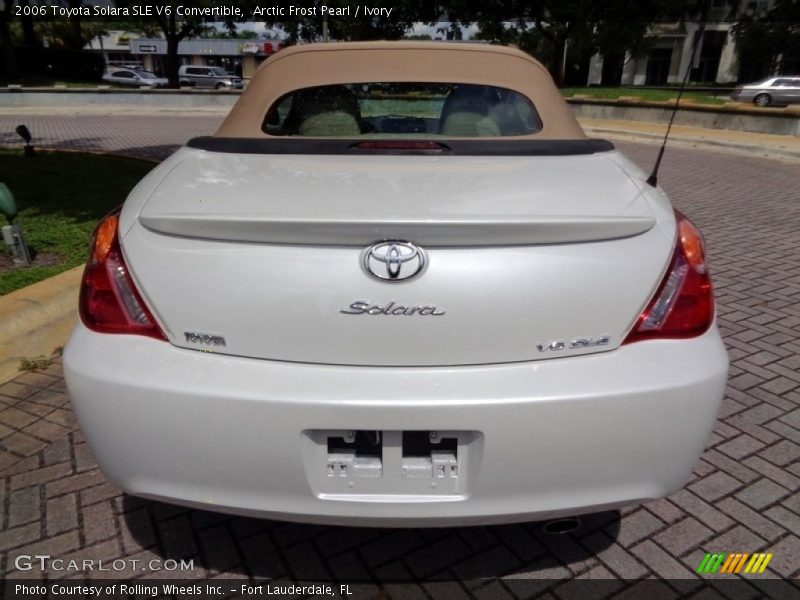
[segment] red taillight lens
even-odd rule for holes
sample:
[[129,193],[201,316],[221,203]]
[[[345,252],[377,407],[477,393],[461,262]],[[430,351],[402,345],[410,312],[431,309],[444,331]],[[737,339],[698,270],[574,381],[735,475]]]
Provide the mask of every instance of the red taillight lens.
[[352,146],[353,149],[364,150],[405,151],[442,152],[448,148],[443,144],[437,142],[429,141],[397,140],[379,140],[377,141],[367,141],[358,143]]
[[714,318],[714,301],[712,287],[705,259],[705,250],[702,236],[695,226],[684,216],[676,211],[678,234],[675,248],[669,268],[656,293],[646,308],[639,317],[624,343],[657,338],[685,338],[698,336],[708,330]]
[[142,335],[164,340],[166,338],[138,293],[130,276],[119,245],[118,231],[119,209],[106,216],[98,225],[92,239],[91,255],[83,276],[79,306],[82,322],[91,330],[103,333],[118,333]]

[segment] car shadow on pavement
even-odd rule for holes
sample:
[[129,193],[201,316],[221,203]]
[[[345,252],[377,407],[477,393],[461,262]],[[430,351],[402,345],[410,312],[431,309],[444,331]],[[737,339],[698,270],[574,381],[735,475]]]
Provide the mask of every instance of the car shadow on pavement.
[[124,524],[135,544],[163,560],[193,559],[195,570],[178,575],[186,578],[211,577],[221,573],[258,580],[369,582],[373,583],[484,580],[497,578],[544,579],[561,579],[586,570],[596,563],[595,555],[613,544],[620,530],[620,511],[611,511],[581,516],[578,529],[564,534],[545,533],[543,522],[490,526],[394,529],[308,525],[233,516],[175,506],[124,495],[122,504]]
[[144,159],[158,163],[170,156],[182,147],[182,144],[162,144],[160,145],[154,145],[127,147],[110,150],[106,153],[113,155]]

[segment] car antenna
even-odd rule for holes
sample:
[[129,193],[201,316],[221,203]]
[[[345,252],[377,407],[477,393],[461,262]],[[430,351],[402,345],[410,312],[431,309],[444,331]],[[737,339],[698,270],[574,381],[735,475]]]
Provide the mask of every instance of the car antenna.
[[695,35],[690,59],[675,102],[670,118],[666,132],[661,145],[652,171],[646,181],[651,187],[656,187],[658,182],[658,173],[663,157],[672,126],[678,110],[680,101],[684,92],[694,64],[697,50],[700,45],[704,35],[710,2],[706,0],[703,4],[699,28]]

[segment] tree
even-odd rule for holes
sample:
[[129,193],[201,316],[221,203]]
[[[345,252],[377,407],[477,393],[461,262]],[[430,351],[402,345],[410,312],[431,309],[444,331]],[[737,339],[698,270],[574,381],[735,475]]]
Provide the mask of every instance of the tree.
[[220,30],[215,29],[206,33],[204,37],[211,39],[255,39],[259,37],[259,35],[256,31],[246,30],[236,31],[232,32],[228,29]]
[[[63,49],[79,51],[94,37],[105,33],[105,24],[99,21],[83,22],[78,16],[65,20],[34,20],[33,16],[23,14],[15,20],[14,15],[14,6],[27,7],[44,4],[33,0],[0,0],[0,80],[14,81],[21,75],[44,74],[34,65],[50,64],[54,52]],[[83,0],[51,0],[48,5],[60,5],[74,9],[81,6]],[[91,60],[84,60],[77,54],[72,63],[84,63],[87,67],[93,64]],[[42,40],[47,42],[48,48],[42,48]],[[86,72],[92,71],[90,67]]]
[[[430,11],[430,4],[419,0],[402,0],[394,1],[378,0],[369,4],[371,8],[393,9],[390,17],[377,16],[370,18],[364,17],[362,12],[356,19],[356,7],[364,4],[353,0],[316,0],[312,3],[307,3],[303,6],[316,8],[316,15],[276,21],[269,24],[279,24],[287,34],[289,43],[321,41],[325,38],[323,29],[327,29],[328,40],[345,41],[392,40],[401,39],[412,27],[415,22],[420,21],[420,14]],[[323,17],[320,10],[322,5],[332,8],[347,9],[349,17]]]
[[11,0],[0,1],[0,81],[11,81],[15,80],[18,74],[14,49],[12,42],[10,24],[12,13],[12,4]]
[[754,80],[780,72],[790,74],[800,70],[800,0],[776,0],[768,10],[760,12],[751,9],[744,12],[733,29],[737,55],[740,61],[740,80]]
[[547,67],[557,84],[564,85],[570,55],[581,56],[598,51],[604,54],[622,56],[628,51],[641,49],[647,28],[652,23],[663,18],[676,18],[686,12],[687,8],[700,0],[607,0],[600,2],[593,0],[539,0],[533,3],[514,0],[458,0],[448,5],[448,16],[463,22],[478,22],[481,30],[479,37],[497,43],[513,44],[540,59]]
[[[52,6],[59,5],[70,9],[72,16],[67,19],[34,21],[29,17],[21,17],[24,46],[41,46],[40,40],[45,40],[50,47],[63,48],[74,50],[82,50],[95,36],[106,34],[106,28],[104,22],[93,20],[85,22],[80,15],[79,10],[83,5],[83,0],[52,0],[48,4]],[[21,5],[33,5],[37,3],[32,0],[16,0]]]
[[[188,6],[182,2],[161,2],[151,17],[142,17],[134,21],[140,29],[147,30],[157,29],[163,36],[167,45],[165,65],[169,86],[175,88],[179,87],[179,73],[178,46],[182,40],[204,34],[211,29],[204,17],[194,17],[178,16],[177,11],[178,6]],[[211,0],[197,0],[191,3],[191,7],[212,7],[224,3]],[[116,0],[114,4],[118,7],[130,7],[138,3],[134,0]],[[225,20],[227,27],[234,28],[233,20]]]
[[167,43],[166,62],[166,75],[169,81],[169,87],[175,88],[179,87],[179,74],[178,47],[181,40],[198,35],[206,28],[202,20],[192,19],[178,20],[174,8],[168,16],[161,15],[156,17],[156,21],[162,32]]
[[[21,17],[21,25],[23,36],[23,44],[26,46],[37,46],[41,45],[35,31],[33,16],[30,14],[25,15],[23,10]],[[18,0],[19,5],[25,7],[31,4],[30,0]],[[12,4],[9,1],[8,4]]]
[[35,23],[34,29],[37,40],[45,40],[49,48],[63,48],[75,50],[82,50],[93,39],[98,36],[107,34],[107,23],[99,21],[84,22],[77,28],[72,20],[68,21],[50,20]]

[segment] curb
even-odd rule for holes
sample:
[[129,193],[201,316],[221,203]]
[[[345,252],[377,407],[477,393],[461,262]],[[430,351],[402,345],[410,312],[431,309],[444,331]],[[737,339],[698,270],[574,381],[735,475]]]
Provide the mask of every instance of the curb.
[[677,104],[678,112],[682,111],[708,113],[777,117],[793,119],[800,117],[800,113],[790,105],[779,107],[756,107],[750,103],[728,102],[724,104],[707,104],[683,100],[678,104],[675,99],[660,101],[637,99],[621,99],[601,98],[581,95],[577,96],[564,96],[565,101],[571,105],[585,105],[608,106],[630,108],[649,108],[673,110]]
[[[60,153],[83,154],[95,156],[115,157],[155,164],[163,163],[163,159],[159,159],[138,155],[130,154],[123,151],[111,151],[84,149],[62,148],[36,145],[36,151],[55,153]],[[0,146],[0,148],[6,149],[9,147]]]
[[22,359],[37,356],[49,357],[56,348],[63,346],[77,319],[77,310],[79,287],[84,266],[79,266],[65,272],[0,297],[0,363],[0,385],[20,375],[19,364]]
[[[668,145],[690,146],[697,149],[708,151],[721,150],[731,153],[764,159],[785,160],[796,162],[800,162],[800,150],[795,150],[768,145],[758,145],[710,139],[671,133]],[[627,141],[639,143],[660,144],[664,138],[664,134],[589,126],[583,125],[584,129],[591,134],[619,141]]]

